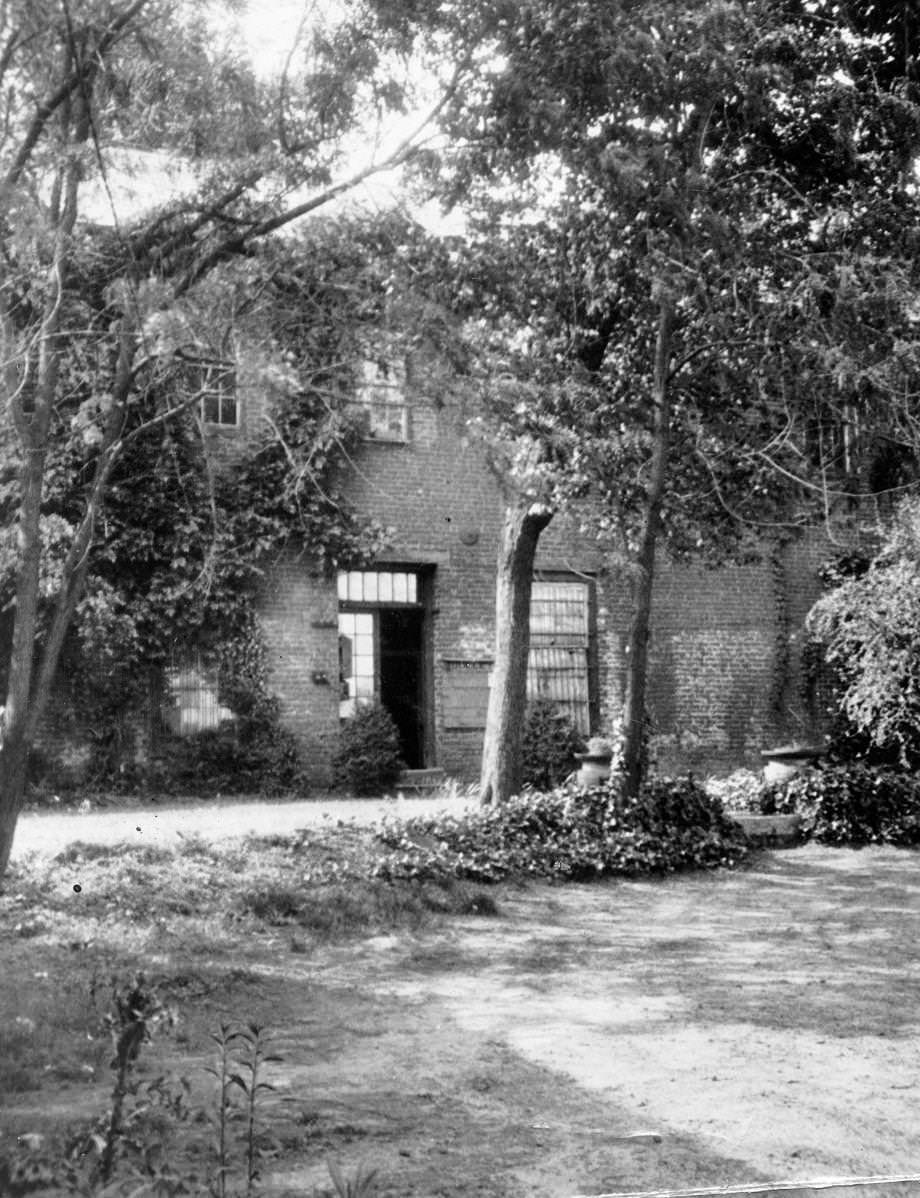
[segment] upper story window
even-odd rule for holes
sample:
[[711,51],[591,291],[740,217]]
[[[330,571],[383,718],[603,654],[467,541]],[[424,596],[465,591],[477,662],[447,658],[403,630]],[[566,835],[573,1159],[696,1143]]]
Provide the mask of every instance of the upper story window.
[[237,390],[236,370],[232,363],[220,361],[202,362],[196,367],[197,383],[201,398],[201,411],[202,419],[206,424],[236,428],[239,424],[240,408]]
[[409,440],[408,411],[405,392],[406,376],[404,363],[382,359],[365,359],[361,365],[356,398],[359,405],[366,410],[368,418],[368,435],[371,439],[394,442],[405,442]]

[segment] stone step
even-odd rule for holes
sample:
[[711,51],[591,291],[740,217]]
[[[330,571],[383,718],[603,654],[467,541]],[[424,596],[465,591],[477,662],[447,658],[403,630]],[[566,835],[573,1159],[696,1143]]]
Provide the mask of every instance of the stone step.
[[438,768],[429,768],[427,769],[409,769],[401,771],[397,784],[397,790],[421,793],[435,791],[444,785],[446,778],[445,770]]
[[793,814],[760,815],[759,814],[730,814],[731,819],[742,827],[748,840],[755,846],[783,846],[798,843],[801,816]]

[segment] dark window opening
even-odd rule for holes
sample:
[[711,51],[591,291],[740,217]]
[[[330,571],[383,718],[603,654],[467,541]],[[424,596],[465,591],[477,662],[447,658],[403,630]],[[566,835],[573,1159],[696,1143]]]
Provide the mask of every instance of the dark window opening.
[[338,578],[339,611],[340,717],[348,719],[360,706],[378,702],[390,713],[399,732],[402,758],[408,768],[424,768],[426,761],[426,736],[430,722],[427,716],[428,686],[426,680],[426,614],[423,602],[423,576],[412,570],[343,571]]

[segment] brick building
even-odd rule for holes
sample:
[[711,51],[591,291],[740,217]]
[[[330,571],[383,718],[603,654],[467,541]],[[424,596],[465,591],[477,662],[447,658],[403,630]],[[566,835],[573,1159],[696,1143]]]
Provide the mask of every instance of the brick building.
[[[392,545],[372,569],[325,577],[293,549],[268,573],[259,616],[272,663],[270,683],[316,783],[326,783],[340,723],[361,701],[376,698],[390,710],[401,732],[404,758],[412,769],[437,768],[466,781],[477,778],[492,666],[496,555],[502,508],[499,486],[476,443],[469,439],[462,406],[436,370],[382,369],[368,362],[356,400],[366,409],[367,435],[344,482],[354,507],[393,529]],[[801,684],[799,655],[803,618],[818,592],[817,568],[830,552],[817,538],[766,556],[759,564],[712,570],[661,563],[655,594],[649,693],[656,756],[663,769],[726,768],[759,763],[759,750],[775,740],[814,735],[816,718]],[[559,515],[541,537],[533,596],[530,693],[556,700],[585,733],[609,733],[621,708],[631,580],[609,565],[602,547],[578,531],[577,521]],[[240,374],[237,400],[222,424],[216,407],[211,413],[221,455],[232,469],[234,439],[246,436],[262,398]]]
[[[393,530],[390,548],[372,568],[328,578],[294,546],[266,572],[258,613],[270,661],[269,689],[280,699],[282,718],[299,743],[307,773],[318,787],[328,783],[340,725],[362,700],[376,698],[390,710],[400,730],[405,761],[413,769],[437,769],[466,782],[478,777],[493,650],[496,555],[502,512],[501,491],[480,447],[468,434],[467,411],[438,368],[382,367],[368,362],[354,400],[365,413],[367,433],[342,485],[356,509]],[[800,656],[803,619],[819,591],[817,568],[832,552],[820,536],[772,552],[753,565],[711,569],[660,562],[654,595],[648,701],[654,729],[653,755],[661,769],[707,771],[759,765],[759,751],[772,742],[816,735],[819,720],[803,684]],[[560,514],[541,536],[533,594],[530,695],[550,698],[570,714],[584,735],[612,732],[622,704],[626,637],[630,619],[630,579],[594,539],[579,532],[579,520]],[[264,386],[264,365],[249,347],[232,367],[216,377],[203,405],[208,452],[220,469],[233,471],[235,458],[257,435],[272,401]],[[181,658],[167,674],[164,700],[153,724],[180,735],[213,726],[231,714],[219,702],[216,679],[194,659]],[[76,772],[85,756],[74,704],[58,706],[44,748]]]

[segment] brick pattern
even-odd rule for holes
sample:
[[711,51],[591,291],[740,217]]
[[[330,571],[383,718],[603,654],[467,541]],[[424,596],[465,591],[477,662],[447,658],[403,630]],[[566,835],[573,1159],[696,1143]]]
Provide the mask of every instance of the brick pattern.
[[[395,537],[382,562],[424,569],[429,580],[427,616],[431,735],[427,764],[468,781],[478,776],[488,678],[494,646],[495,559],[503,508],[499,483],[485,463],[483,452],[466,434],[459,402],[439,390],[431,369],[409,372],[409,443],[365,443],[342,482],[357,509],[392,527]],[[817,568],[833,551],[827,539],[817,534],[755,564],[713,571],[661,562],[654,595],[648,701],[655,732],[652,749],[661,768],[706,770],[759,762],[759,750],[770,742],[820,732],[816,714],[804,702],[800,676],[803,619],[819,591]],[[269,654],[270,685],[281,701],[283,717],[299,741],[308,772],[317,785],[327,785],[339,728],[338,604],[335,581],[319,574],[307,556],[289,551],[267,569],[259,613]],[[610,565],[594,538],[580,533],[576,515],[556,517],[542,537],[536,568],[548,574],[573,573],[595,579],[591,659],[596,699],[592,715],[596,732],[610,733],[622,705],[632,582],[627,571]],[[217,461],[230,470],[244,446],[269,430],[263,418],[272,405],[266,360],[250,353],[237,371],[242,419],[237,429],[211,429],[206,440]],[[63,718],[49,720],[45,744],[63,753],[71,731]]]
[[[367,443],[343,483],[356,507],[394,529],[394,541],[384,561],[430,568],[432,580],[430,623],[434,732],[430,765],[469,781],[478,775],[487,679],[493,651],[495,557],[503,507],[499,486],[476,446],[468,441],[449,398],[416,392],[409,395],[411,440],[407,444]],[[655,729],[654,751],[661,767],[684,770],[759,763],[759,750],[779,737],[804,734],[803,716],[791,704],[802,620],[818,591],[816,564],[828,554],[820,539],[784,553],[785,615],[778,609],[775,566],[770,560],[716,571],[661,563],[654,601],[648,702]],[[292,559],[278,565],[267,590],[263,621],[273,660],[272,685],[281,698],[288,723],[298,734],[317,783],[328,781],[328,763],[337,728],[335,597],[332,582],[311,575],[307,562]],[[577,521],[558,517],[541,539],[537,571],[578,573],[596,578],[593,664],[597,697],[595,720],[599,731],[609,732],[622,705],[631,580],[622,570],[607,570],[597,543],[578,532]],[[333,685],[313,683],[313,672],[329,672]],[[775,676],[781,665],[791,676],[778,689]]]

